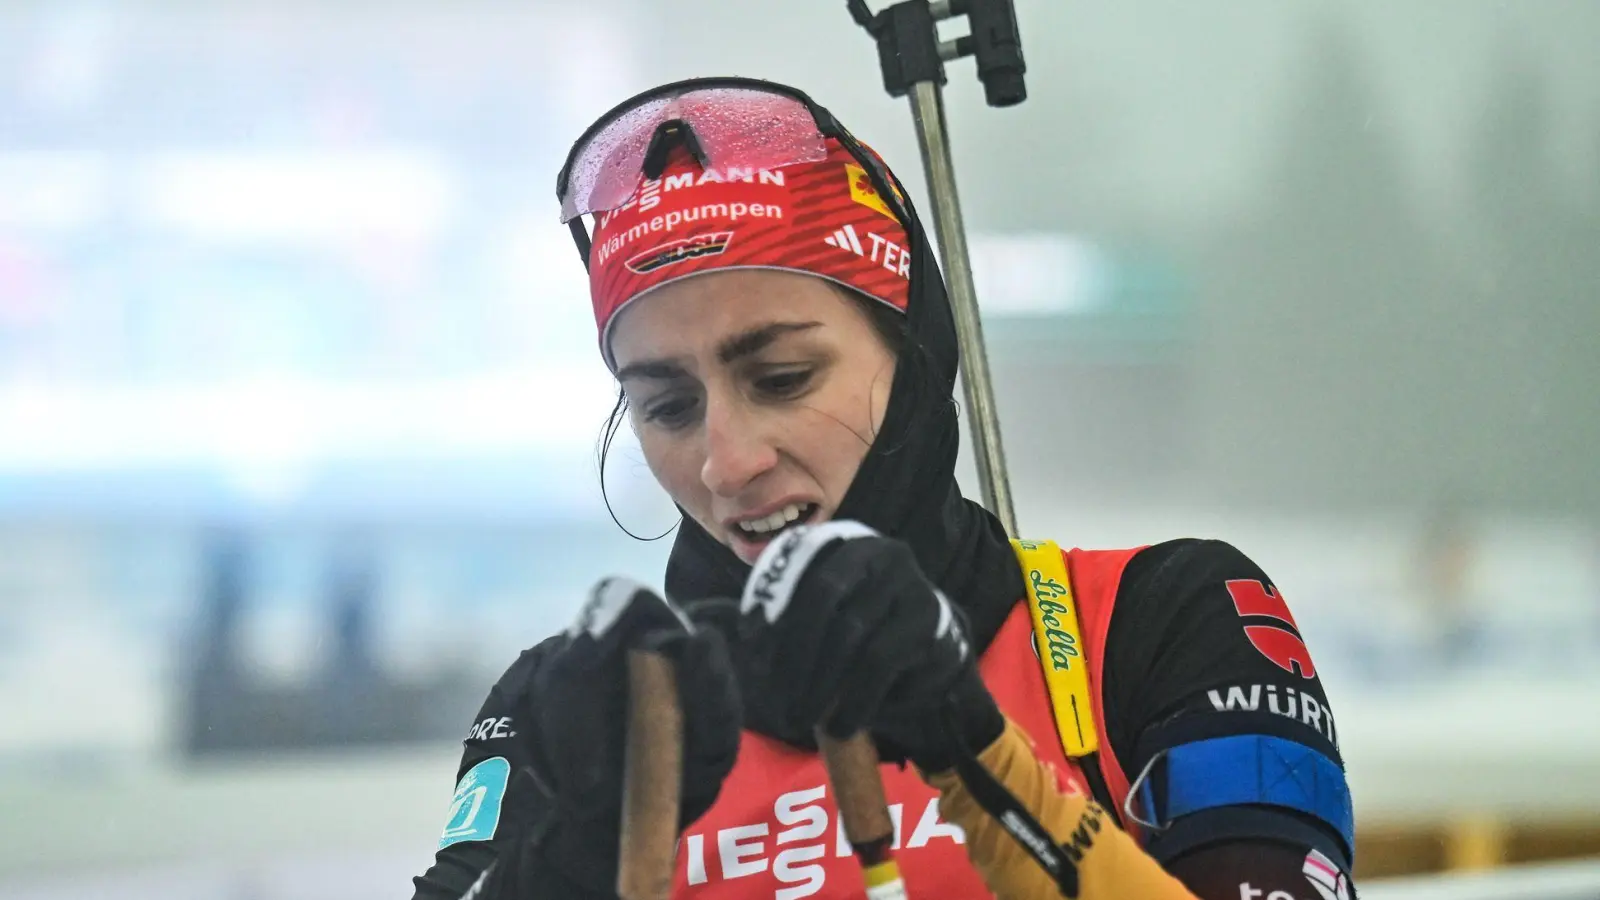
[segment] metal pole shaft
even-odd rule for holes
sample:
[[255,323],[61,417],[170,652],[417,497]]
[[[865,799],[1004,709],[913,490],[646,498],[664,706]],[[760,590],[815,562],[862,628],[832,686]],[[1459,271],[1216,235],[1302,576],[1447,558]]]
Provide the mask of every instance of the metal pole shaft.
[[998,517],[1009,537],[1017,536],[1016,522],[975,289],[955,180],[953,161],[946,130],[941,87],[933,81],[913,83],[908,93],[935,212],[935,226],[961,352],[964,393],[973,436],[980,487],[986,507]]

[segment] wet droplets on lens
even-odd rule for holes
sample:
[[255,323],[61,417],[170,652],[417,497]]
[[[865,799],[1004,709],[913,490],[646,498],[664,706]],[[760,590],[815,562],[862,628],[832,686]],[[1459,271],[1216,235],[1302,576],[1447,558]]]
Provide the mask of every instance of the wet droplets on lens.
[[637,191],[644,157],[657,128],[670,119],[683,119],[692,127],[710,166],[772,169],[796,163],[821,161],[827,154],[825,141],[804,105],[792,98],[758,90],[721,88],[692,91],[682,96],[652,100],[622,113],[588,141],[574,164],[562,210],[566,217],[619,207]]
[[645,153],[656,126],[667,118],[671,99],[657,99],[637,106],[620,115],[589,140],[579,154],[569,178],[568,197],[564,199],[563,210],[568,215],[588,213],[621,205],[634,192]]

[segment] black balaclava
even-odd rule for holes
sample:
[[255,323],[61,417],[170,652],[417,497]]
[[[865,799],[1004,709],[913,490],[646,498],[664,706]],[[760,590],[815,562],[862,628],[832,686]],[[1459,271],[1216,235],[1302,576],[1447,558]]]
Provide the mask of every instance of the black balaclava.
[[[925,574],[966,614],[977,646],[986,648],[1026,589],[1017,561],[999,520],[978,504],[961,496],[954,474],[959,444],[959,425],[953,396],[959,353],[952,311],[930,242],[915,209],[905,200],[911,221],[904,223],[913,247],[907,324],[910,336],[899,358],[883,423],[834,518],[857,520],[910,545]],[[680,603],[711,597],[739,598],[751,568],[685,514],[665,571],[665,588]],[[771,723],[762,723],[759,708],[750,709],[748,727],[796,743],[810,743],[809,736],[777,734]]]

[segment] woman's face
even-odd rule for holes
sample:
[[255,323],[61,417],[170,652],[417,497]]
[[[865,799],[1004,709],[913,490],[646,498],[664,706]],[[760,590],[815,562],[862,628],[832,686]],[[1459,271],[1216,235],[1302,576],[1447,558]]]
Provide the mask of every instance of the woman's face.
[[820,278],[778,271],[731,270],[703,274],[666,285],[624,308],[612,329],[611,348],[636,432],[651,471],[673,500],[709,533],[749,563],[787,523],[825,521],[837,510],[882,422],[893,378],[894,358],[859,302]]

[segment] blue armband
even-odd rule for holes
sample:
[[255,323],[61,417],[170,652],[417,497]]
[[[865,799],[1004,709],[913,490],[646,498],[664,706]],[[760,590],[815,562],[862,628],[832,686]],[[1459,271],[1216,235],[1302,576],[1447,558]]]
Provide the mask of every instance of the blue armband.
[[1134,820],[1158,832],[1178,819],[1198,812],[1225,807],[1274,807],[1287,809],[1324,823],[1342,838],[1346,854],[1354,854],[1354,822],[1352,800],[1342,765],[1321,751],[1284,737],[1256,734],[1211,737],[1168,747],[1152,755],[1129,798],[1137,797],[1141,811],[1126,810]]

